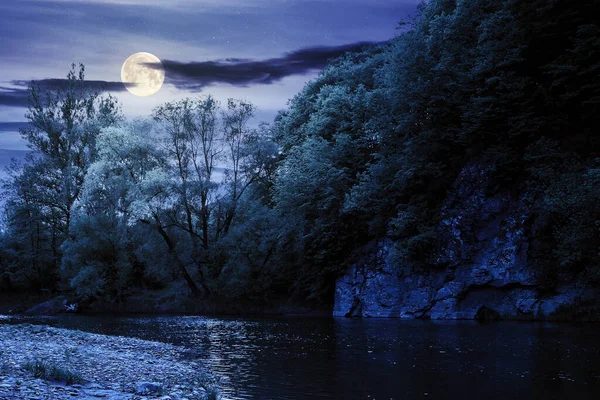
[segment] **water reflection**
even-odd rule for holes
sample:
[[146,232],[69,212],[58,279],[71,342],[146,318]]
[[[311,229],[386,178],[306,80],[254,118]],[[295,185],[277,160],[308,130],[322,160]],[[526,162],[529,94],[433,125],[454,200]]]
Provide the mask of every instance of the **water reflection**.
[[118,318],[70,316],[57,318],[46,318],[37,322],[101,333],[136,337],[187,346],[186,356],[206,365],[223,378],[226,399],[400,399],[424,398],[447,399],[481,397],[488,399],[595,398],[600,390],[600,348],[598,340],[600,324],[497,323],[483,324],[466,321],[427,321],[324,319],[294,318],[260,319],[185,317]]

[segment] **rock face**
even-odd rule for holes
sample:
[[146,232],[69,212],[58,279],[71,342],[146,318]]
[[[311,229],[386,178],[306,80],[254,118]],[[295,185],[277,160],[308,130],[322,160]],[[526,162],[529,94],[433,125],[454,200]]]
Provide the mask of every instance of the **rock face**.
[[[596,303],[598,290],[577,282],[565,283],[552,294],[544,294],[539,289],[535,273],[529,268],[527,256],[528,243],[525,222],[529,214],[524,200],[507,193],[488,195],[490,191],[485,168],[473,163],[462,171],[443,206],[443,217],[441,226],[447,241],[438,253],[437,267],[427,271],[418,271],[408,267],[391,266],[394,244],[390,239],[367,245],[363,251],[364,257],[353,265],[336,283],[333,315],[351,317],[389,317],[445,319],[530,319],[569,318],[587,305]],[[586,318],[597,319],[597,314]]]

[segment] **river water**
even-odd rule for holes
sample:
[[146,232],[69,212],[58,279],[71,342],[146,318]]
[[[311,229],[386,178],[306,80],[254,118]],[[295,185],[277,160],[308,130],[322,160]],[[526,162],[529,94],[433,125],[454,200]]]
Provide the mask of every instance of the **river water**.
[[567,324],[511,322],[478,323],[470,321],[432,321],[381,319],[283,318],[271,319],[195,317],[191,316],[141,317],[94,317],[66,316],[29,319],[25,321],[106,334],[128,336],[183,345],[189,348],[188,356],[201,362],[222,378],[223,399],[292,399],[296,400],[335,399],[472,399],[600,399],[600,324]]

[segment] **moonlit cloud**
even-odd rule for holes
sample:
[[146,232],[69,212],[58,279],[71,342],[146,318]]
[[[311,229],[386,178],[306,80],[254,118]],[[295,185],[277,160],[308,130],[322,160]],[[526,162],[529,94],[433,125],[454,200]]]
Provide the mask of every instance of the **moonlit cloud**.
[[[27,107],[30,92],[29,87],[32,82],[40,89],[42,93],[48,90],[60,90],[64,91],[67,87],[68,83],[68,79],[56,79],[46,79],[30,81],[20,80],[15,80],[10,82],[14,87],[0,87],[0,106],[23,107]],[[121,82],[111,82],[95,80],[87,80],[82,83],[81,88],[85,90],[104,92],[108,91],[117,92],[126,90],[124,86]]]
[[305,48],[290,52],[281,57],[262,60],[232,59],[186,63],[170,60],[164,60],[160,66],[153,64],[147,64],[152,67],[164,68],[166,72],[166,81],[178,88],[190,91],[200,91],[207,86],[219,83],[224,83],[236,86],[246,87],[250,85],[263,85],[281,81],[284,78],[297,75],[305,75],[310,72],[324,68],[328,60],[338,57],[347,52],[356,52],[374,45],[374,43],[360,42],[339,46],[325,46]]

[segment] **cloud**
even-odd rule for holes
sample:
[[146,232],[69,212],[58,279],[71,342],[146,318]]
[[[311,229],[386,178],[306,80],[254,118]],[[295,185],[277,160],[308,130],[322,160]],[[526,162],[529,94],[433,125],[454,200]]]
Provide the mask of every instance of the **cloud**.
[[[32,81],[18,80],[14,80],[9,83],[15,87],[4,87],[0,86],[0,106],[24,107],[28,107],[29,87]],[[82,87],[86,90],[102,92],[110,91],[117,92],[127,90],[121,82],[94,80],[85,80]],[[68,79],[61,79],[52,78],[48,79],[36,80],[33,81],[40,89],[42,93],[51,90],[65,90],[68,86]]]
[[20,128],[25,128],[30,127],[29,122],[0,122],[0,133],[9,132],[18,132]]
[[[245,86],[261,84],[271,84],[290,76],[299,75],[304,75],[310,72],[324,68],[329,60],[340,56],[347,52],[356,52],[380,43],[370,42],[359,42],[338,46],[322,46],[305,48],[290,52],[281,57],[262,60],[242,59],[233,58],[221,60],[185,63],[166,59],[162,63],[165,69],[167,82],[180,89],[192,91],[199,91],[208,86],[220,83],[225,83],[235,86]],[[156,64],[148,63],[152,67],[157,67]]]
[[30,126],[28,122],[0,122],[0,149],[5,150],[27,150],[27,141],[23,139],[19,133],[20,129],[26,129]]
[[26,107],[28,106],[28,97],[29,91],[26,89],[20,89],[0,87],[0,106]]

